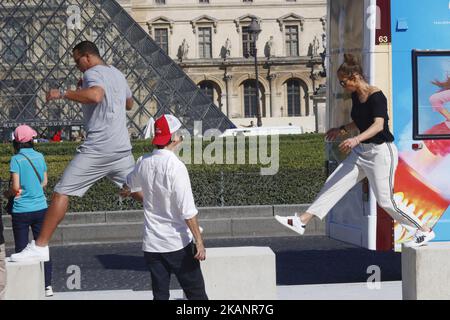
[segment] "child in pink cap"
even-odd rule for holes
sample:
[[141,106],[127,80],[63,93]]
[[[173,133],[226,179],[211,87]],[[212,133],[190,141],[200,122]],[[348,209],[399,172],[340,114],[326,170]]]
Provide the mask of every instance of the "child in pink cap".
[[[9,189],[4,194],[5,198],[14,197],[13,204],[10,212],[12,219],[12,226],[16,253],[20,252],[27,246],[30,229],[32,231],[34,239],[38,238],[47,209],[47,202],[44,190],[48,180],[47,175],[47,166],[43,155],[35,150],[33,140],[37,135],[36,131],[26,125],[21,125],[15,129],[13,136],[13,145],[15,153],[10,162],[10,177],[11,184]],[[45,279],[45,296],[53,296],[51,281],[52,265],[50,260],[44,263]]]
[[23,143],[28,142],[33,140],[37,135],[36,131],[27,125],[20,125],[15,129],[14,134],[14,140],[20,143]]

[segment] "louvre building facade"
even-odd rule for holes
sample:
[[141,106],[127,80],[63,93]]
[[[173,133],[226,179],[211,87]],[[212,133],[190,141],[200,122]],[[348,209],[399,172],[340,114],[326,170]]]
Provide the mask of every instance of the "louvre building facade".
[[4,140],[8,139],[12,130],[20,123],[30,124],[47,137],[63,127],[68,139],[82,128],[82,114],[80,105],[67,101],[45,102],[46,92],[51,88],[74,89],[81,75],[71,57],[73,45],[83,40],[91,40],[97,44],[106,63],[114,65],[126,75],[135,100],[135,106],[128,114],[128,127],[133,135],[140,136],[149,117],[169,112],[179,117],[186,128],[192,131],[194,122],[202,119],[203,129],[216,128],[223,130],[256,121],[256,86],[253,56],[249,55],[252,43],[247,29],[253,17],[259,22],[262,30],[257,43],[259,78],[258,86],[263,125],[282,125],[293,124],[301,126],[307,131],[314,131],[314,115],[313,94],[324,81],[322,56],[325,50],[326,0],[124,0],[0,0],[0,136]]
[[125,0],[119,2],[163,49],[189,76],[236,126],[248,125],[251,120],[256,123],[255,75],[254,60],[251,54],[252,43],[248,31],[252,18],[257,19],[262,30],[257,41],[258,63],[259,76],[258,85],[263,125],[286,125],[290,123],[301,126],[307,131],[314,131],[314,92],[325,82],[322,58],[326,45],[326,0],[321,0]]

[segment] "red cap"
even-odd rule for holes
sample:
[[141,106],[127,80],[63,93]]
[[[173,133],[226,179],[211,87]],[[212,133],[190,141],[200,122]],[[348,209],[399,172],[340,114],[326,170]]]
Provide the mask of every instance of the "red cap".
[[34,130],[30,127],[26,125],[20,125],[15,129],[14,134],[14,140],[18,141],[19,143],[23,143],[28,142],[33,140],[33,138],[37,136],[37,134],[35,130]]
[[167,121],[164,115],[163,116],[156,120],[154,125],[155,127],[155,133],[154,137],[152,141],[152,144],[157,145],[167,145],[169,142],[171,138],[171,134],[169,126]]
[[175,117],[171,115],[167,114],[162,116],[155,121],[154,126],[155,130],[153,139],[152,144],[156,145],[165,146],[170,142],[172,134],[178,130],[181,126],[181,122]]

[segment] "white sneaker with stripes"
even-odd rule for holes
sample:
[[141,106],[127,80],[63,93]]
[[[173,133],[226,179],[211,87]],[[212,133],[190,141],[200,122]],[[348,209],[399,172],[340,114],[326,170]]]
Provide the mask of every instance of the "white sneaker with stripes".
[[419,247],[424,245],[435,238],[435,234],[434,231],[424,232],[418,229],[413,237],[413,239],[405,243],[404,244],[405,247]]
[[284,226],[301,235],[303,235],[304,234],[306,225],[302,223],[299,217],[295,214],[294,216],[283,216],[275,215],[275,219]]

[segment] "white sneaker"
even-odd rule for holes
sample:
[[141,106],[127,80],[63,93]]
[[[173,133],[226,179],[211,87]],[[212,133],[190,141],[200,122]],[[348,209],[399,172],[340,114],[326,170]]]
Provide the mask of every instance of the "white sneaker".
[[43,247],[37,246],[36,247],[35,242],[33,239],[27,246],[27,247],[20,252],[15,254],[11,254],[10,261],[14,262],[31,261],[45,261],[43,262],[49,261],[49,250],[48,246]]
[[417,247],[425,245],[427,243],[435,238],[435,234],[434,231],[424,232],[420,230],[417,230],[412,240],[405,243],[404,244],[405,247]]
[[45,289],[45,295],[46,297],[50,297],[54,295],[52,288],[52,286],[47,286]]
[[301,235],[303,235],[304,234],[306,225],[302,223],[300,219],[297,215],[291,216],[283,216],[275,215],[275,219],[280,223],[286,227],[296,232]]

